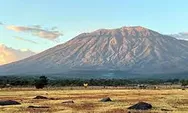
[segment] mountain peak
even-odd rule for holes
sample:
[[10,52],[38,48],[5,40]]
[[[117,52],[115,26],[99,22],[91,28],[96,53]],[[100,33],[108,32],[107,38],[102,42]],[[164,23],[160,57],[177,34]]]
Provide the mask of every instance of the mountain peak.
[[83,33],[77,36],[73,39],[65,43],[52,48],[45,51],[27,59],[3,66],[2,69],[0,66],[0,74],[18,74],[23,73],[46,74],[63,73],[68,71],[97,70],[120,70],[131,73],[142,74],[172,73],[177,72],[184,71],[188,69],[186,64],[188,53],[188,44],[182,41],[175,40],[171,37],[167,36],[146,28],[139,26],[126,26],[121,28],[113,29],[100,29],[96,31],[89,33]]
[[122,35],[126,37],[128,36],[141,37],[145,37],[160,36],[161,34],[157,32],[141,26],[122,26],[124,27],[113,29],[100,29],[93,32],[84,34],[85,35],[104,35],[113,36]]
[[132,28],[137,29],[148,29],[142,26],[124,26],[120,28],[130,29],[134,29]]
[[150,30],[146,28],[141,26],[124,26],[120,28],[111,29],[107,29],[103,28],[104,29],[99,29],[93,32],[102,31],[108,31],[121,30],[121,29],[124,30],[122,29],[127,30],[135,30],[139,31],[146,30]]
[[120,29],[125,30],[131,31],[134,30],[139,32],[144,31],[148,31],[150,30],[146,28],[141,26],[125,26]]

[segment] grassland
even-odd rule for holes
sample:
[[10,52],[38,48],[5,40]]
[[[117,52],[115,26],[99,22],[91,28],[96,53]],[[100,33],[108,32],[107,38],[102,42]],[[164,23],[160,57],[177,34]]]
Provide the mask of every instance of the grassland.
[[[39,90],[32,88],[14,88],[10,89],[0,89],[0,100],[15,100],[22,103],[20,105],[8,106],[0,106],[0,113],[124,113],[128,112],[127,107],[136,103],[140,101],[151,103],[153,107],[152,110],[142,112],[145,113],[188,113],[188,90],[174,89],[136,89],[121,89],[113,88],[109,89],[95,88],[96,89],[89,88],[85,89],[81,88],[51,88]],[[46,96],[52,99],[45,100],[38,100],[32,99],[38,95]],[[31,105],[49,106],[51,108],[37,108],[39,109],[26,108]],[[109,97],[114,101],[110,102],[100,102],[99,100],[104,97]],[[72,100],[76,103],[70,104],[63,104],[61,103],[66,100]],[[131,113],[137,113],[142,111],[131,111]]]

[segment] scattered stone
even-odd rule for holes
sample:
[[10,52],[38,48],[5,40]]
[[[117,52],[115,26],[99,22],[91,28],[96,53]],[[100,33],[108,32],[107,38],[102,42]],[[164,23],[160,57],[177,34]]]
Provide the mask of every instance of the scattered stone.
[[28,106],[28,108],[50,108],[47,106]]
[[22,104],[18,102],[13,100],[0,100],[0,104],[1,106],[12,105],[19,105]]
[[47,97],[43,96],[36,96],[36,97],[32,99],[49,99]]
[[71,103],[71,104],[75,102],[71,100],[72,101],[66,101],[62,102],[64,104],[69,103],[67,104]]
[[106,97],[100,100],[102,102],[107,102],[112,101],[109,97]]
[[142,102],[138,102],[138,103],[134,105],[129,107],[128,109],[142,110],[148,110],[152,108],[152,105],[148,103]]

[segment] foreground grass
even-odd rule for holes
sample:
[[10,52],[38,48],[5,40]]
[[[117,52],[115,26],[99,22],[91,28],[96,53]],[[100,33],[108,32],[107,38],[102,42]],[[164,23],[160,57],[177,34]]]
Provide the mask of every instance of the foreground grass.
[[[170,112],[177,113],[188,113],[188,90],[174,89],[149,90],[135,89],[118,89],[114,88],[110,89],[61,89],[49,89],[37,90],[33,88],[15,88],[13,89],[6,89],[0,90],[0,100],[15,100],[22,103],[21,105],[11,106],[0,106],[0,113],[65,113],[120,113],[124,113],[128,112],[127,107],[140,101],[151,103],[154,109],[147,111],[142,112],[144,113],[172,113]],[[42,100],[34,100],[33,98],[38,95],[46,96],[54,99]],[[48,106],[51,108],[33,109],[27,107],[31,105],[37,105]],[[102,97],[109,97],[114,101],[104,103],[99,101]],[[61,103],[66,100],[72,100],[76,103],[72,104],[63,104]],[[130,111],[137,113],[142,111]]]

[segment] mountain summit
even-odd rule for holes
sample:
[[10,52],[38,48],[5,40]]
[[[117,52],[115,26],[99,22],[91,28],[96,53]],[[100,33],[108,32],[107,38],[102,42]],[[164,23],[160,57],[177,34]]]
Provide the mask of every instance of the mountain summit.
[[19,74],[60,74],[66,72],[71,72],[76,71],[80,72],[87,71],[98,71],[96,72],[105,71],[121,71],[130,73],[135,74],[141,74],[145,75],[152,74],[167,74],[188,71],[188,64],[186,63],[188,60],[188,42],[184,41],[165,35],[159,33],[149,29],[139,26],[132,27],[124,27],[116,29],[102,29],[89,33],[83,33],[79,35],[67,42],[63,44],[56,46],[36,55],[18,62],[13,63],[6,65],[0,67],[0,75]]

